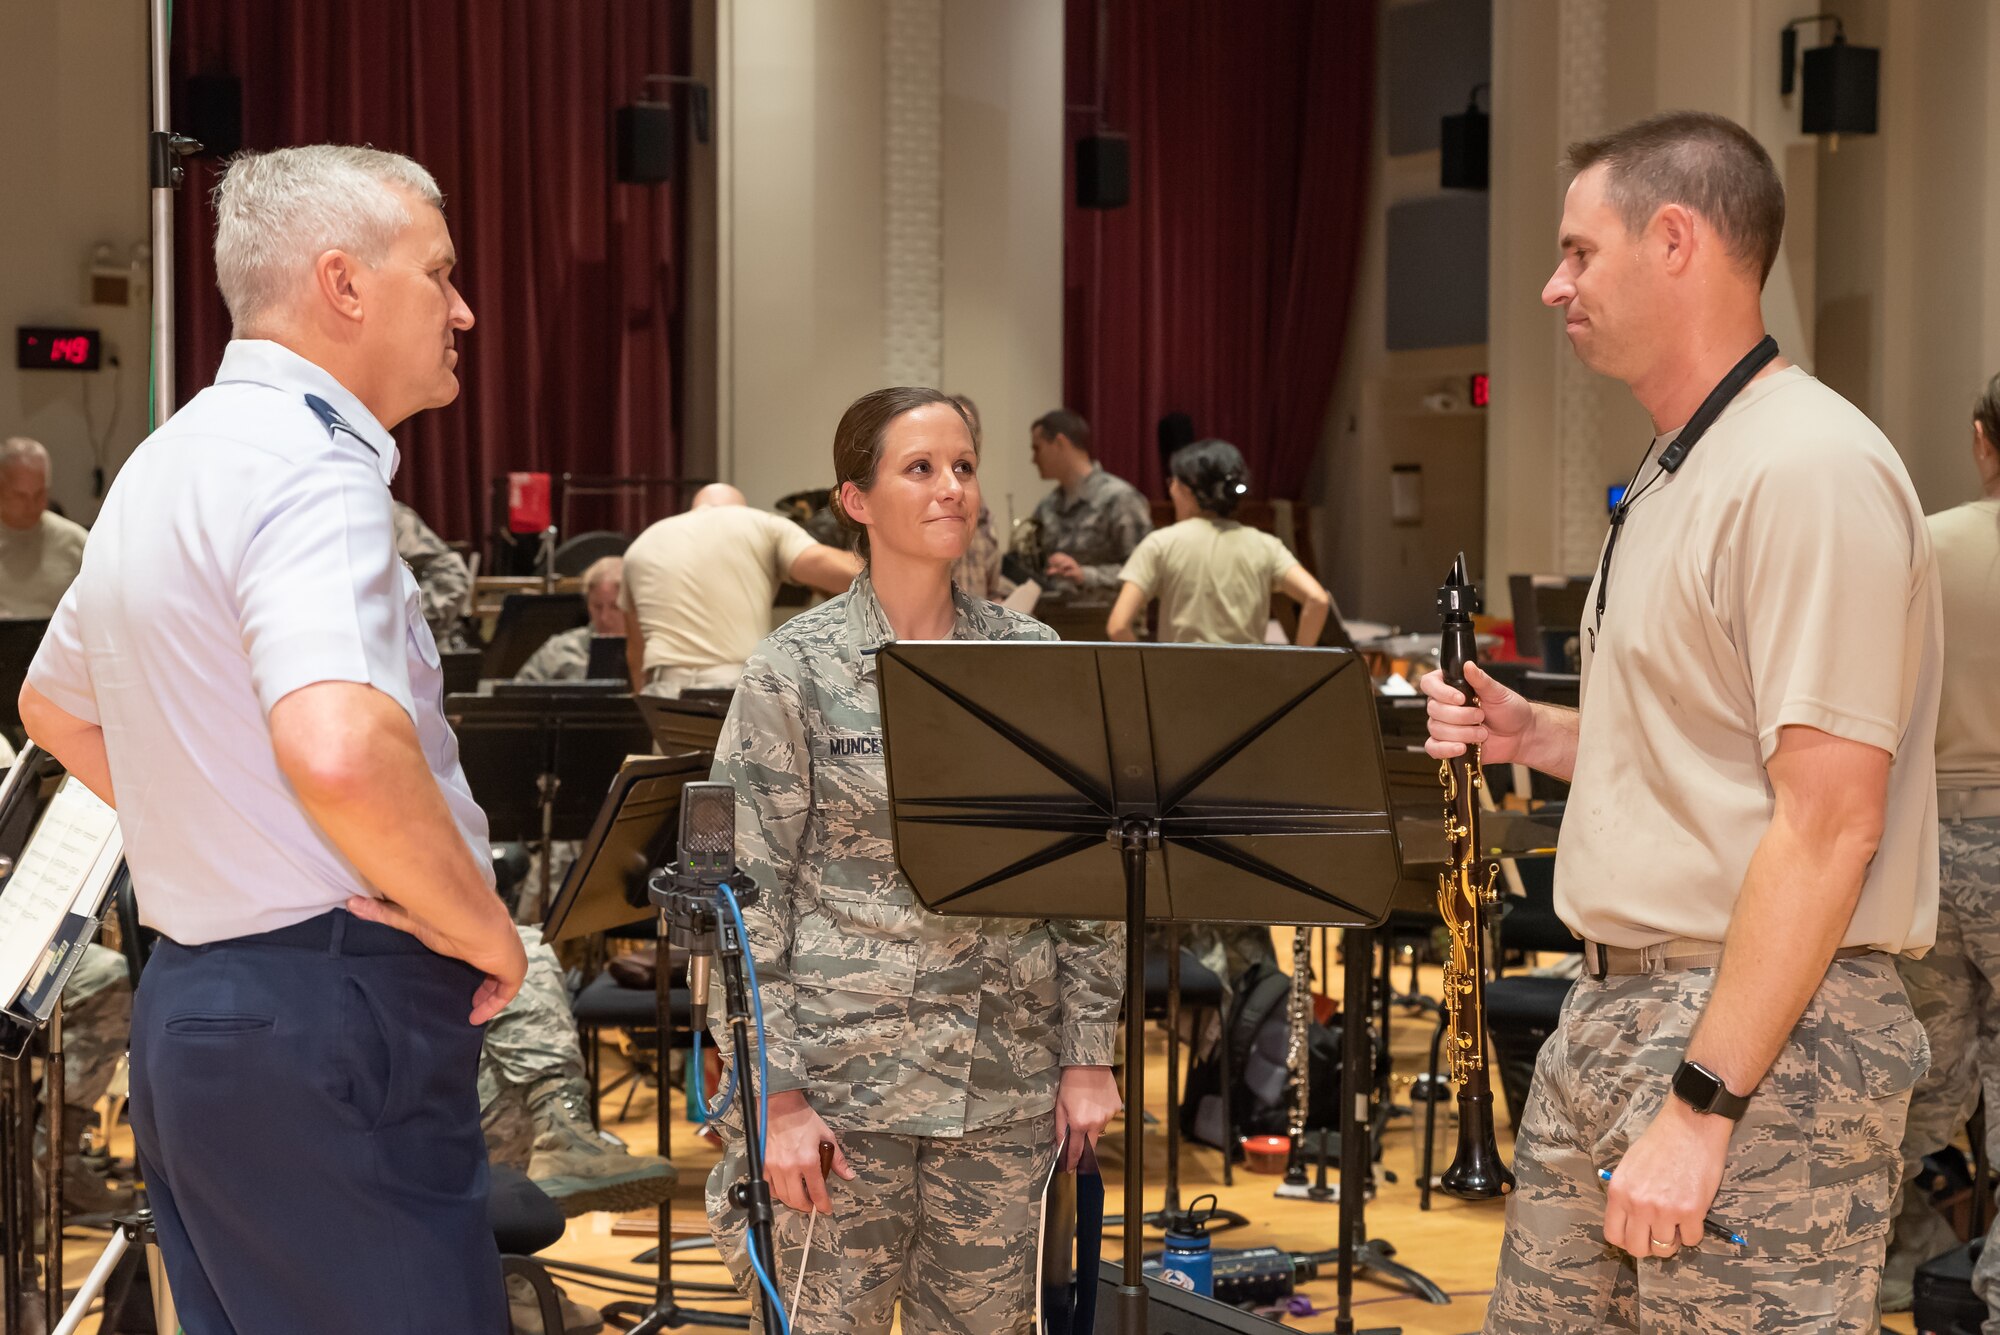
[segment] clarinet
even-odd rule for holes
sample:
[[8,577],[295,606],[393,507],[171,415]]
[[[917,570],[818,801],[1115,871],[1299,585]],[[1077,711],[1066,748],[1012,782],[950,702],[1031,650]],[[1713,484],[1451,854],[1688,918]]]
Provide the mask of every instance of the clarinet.
[[[1500,1157],[1496,1139],[1488,1043],[1484,1012],[1489,910],[1495,905],[1497,864],[1480,864],[1480,791],[1483,786],[1478,746],[1474,745],[1461,757],[1440,762],[1439,775],[1445,798],[1446,859],[1439,881],[1439,907],[1451,941],[1443,976],[1447,1052],[1457,1092],[1459,1138],[1455,1158],[1439,1179],[1438,1190],[1460,1199],[1491,1199],[1512,1190],[1515,1180]],[[1481,607],[1477,590],[1469,581],[1461,552],[1436,599],[1443,619],[1440,665],[1445,681],[1476,705],[1476,696],[1466,680],[1465,666],[1476,661],[1477,644],[1471,615]]]
[[1286,1061],[1290,1091],[1290,1147],[1284,1185],[1292,1193],[1303,1194],[1307,1190],[1306,1149],[1310,1110],[1310,1090],[1309,1029],[1311,1017],[1311,979],[1309,949],[1309,928],[1296,927],[1293,941],[1293,967]]

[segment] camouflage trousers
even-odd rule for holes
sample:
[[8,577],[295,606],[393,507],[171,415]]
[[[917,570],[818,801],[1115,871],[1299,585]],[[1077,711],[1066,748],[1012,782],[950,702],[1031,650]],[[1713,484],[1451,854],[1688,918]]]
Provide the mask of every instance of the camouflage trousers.
[[[117,1063],[128,1048],[133,994],[125,956],[99,944],[88,945],[63,990],[64,1103],[72,1107],[91,1108],[107,1094],[114,1079]],[[70,1125],[71,1139],[79,1128]]]
[[1513,1334],[1615,1330],[1653,1332],[1876,1332],[1878,1291],[1909,1091],[1927,1065],[1926,1041],[1888,956],[1868,955],[1835,961],[1735,1128],[1712,1216],[1747,1237],[1743,1248],[1707,1238],[1669,1258],[1633,1258],[1604,1242],[1602,1168],[1613,1168],[1658,1113],[1713,984],[1714,969],[1578,980],[1569,994],[1558,1029],[1543,1047],[1520,1128],[1499,1271],[1485,1330]]
[[482,1124],[491,1160],[525,1170],[529,1163],[536,1132],[527,1098],[532,1086],[546,1079],[584,1078],[581,1048],[563,973],[552,948],[543,942],[538,927],[518,926],[518,931],[526,949],[528,969],[520,992],[487,1027],[477,1075]]
[[[1033,1325],[1039,1207],[1032,1188],[1050,1169],[1054,1153],[1052,1113],[951,1138],[839,1132],[841,1147],[857,1177],[851,1182],[829,1177],[834,1214],[816,1221],[794,1328],[815,1335],[887,1335],[899,1305],[902,1335],[1028,1335]],[[707,1179],[707,1212],[718,1248],[739,1286],[756,1296],[748,1259],[744,1216],[725,1197],[744,1172],[740,1131],[726,1137],[726,1153]],[[774,1237],[778,1273],[771,1278],[789,1305],[811,1216],[776,1203]]]
[[[1903,1145],[1904,1184],[1914,1179],[1925,1155],[1946,1147],[1965,1125],[1983,1086],[1986,1094],[1988,1154],[2000,1154],[2000,1011],[2000,819],[1971,819],[1940,822],[1940,886],[1936,945],[1926,957],[1899,960],[1899,970],[1912,1003],[1929,1036],[1933,1066],[1913,1090]],[[1974,1291],[1988,1304],[1987,1335],[2000,1335],[2000,1224],[1994,1224],[1973,1276]]]

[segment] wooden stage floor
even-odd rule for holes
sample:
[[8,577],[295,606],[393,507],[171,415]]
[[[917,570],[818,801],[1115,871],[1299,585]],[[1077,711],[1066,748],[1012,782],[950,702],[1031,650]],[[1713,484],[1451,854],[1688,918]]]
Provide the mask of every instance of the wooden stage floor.
[[[1434,1306],[1364,1276],[1355,1287],[1357,1328],[1400,1328],[1409,1335],[1462,1335],[1480,1328],[1500,1242],[1502,1202],[1466,1203],[1435,1195],[1431,1211],[1419,1211],[1415,1181],[1423,1125],[1419,1114],[1394,1118],[1384,1140],[1383,1166],[1397,1181],[1381,1181],[1366,1214],[1369,1235],[1393,1243],[1399,1260],[1428,1276],[1452,1296],[1449,1305]],[[1337,1205],[1274,1198],[1275,1178],[1238,1170],[1233,1188],[1222,1185],[1220,1153],[1192,1146],[1183,1150],[1182,1200],[1213,1191],[1223,1206],[1248,1216],[1252,1226],[1215,1235],[1216,1247],[1277,1246],[1296,1251],[1321,1251],[1335,1241]],[[682,1117],[679,1092],[671,1095],[673,1159],[682,1171],[673,1208],[677,1232],[688,1237],[704,1231],[700,1193],[716,1153]],[[598,1214],[571,1220],[565,1237],[543,1255],[651,1275],[630,1260],[651,1244],[648,1237],[613,1233],[615,1217]],[[1405,1108],[1410,1079],[1423,1070],[1434,1019],[1398,1010],[1391,1025],[1396,1099]],[[655,1143],[653,1090],[645,1085],[620,1119],[623,1090],[606,1099],[606,1123],[636,1150],[650,1151]],[[1147,1108],[1156,1119],[1166,1113],[1165,1039],[1157,1026],[1148,1026]],[[1286,1322],[1300,1332],[1332,1331],[1333,1283],[1330,1276],[1302,1288],[1320,1311]],[[1146,1167],[1148,1205],[1157,1208],[1165,1169],[1165,1139],[1159,1123],[1147,1126]],[[73,1231],[68,1253],[69,1283],[78,1283],[103,1246],[103,1235]],[[710,1251],[677,1256],[677,1278],[714,1281],[727,1278]],[[1122,1188],[1116,1146],[1104,1156],[1109,1210],[1118,1210]],[[740,1312],[743,1303],[710,1295],[682,1295],[684,1304]],[[1453,1124],[1440,1117],[1438,1170],[1442,1171],[1455,1141]],[[612,1297],[568,1282],[570,1296],[592,1307]],[[1914,1331],[1907,1314],[1886,1319],[1887,1331]],[[618,1058],[606,1050],[606,1081],[622,1071]],[[1437,995],[1436,970],[1423,973],[1424,991]],[[113,1148],[129,1155],[129,1133],[121,1128]],[[1122,1144],[1121,1126],[1115,1121],[1105,1140]],[[1500,1132],[1503,1151],[1511,1156],[1511,1137],[1504,1123]],[[1289,959],[1288,932],[1278,932],[1282,958]],[[1107,1237],[1106,1254],[1116,1256],[1116,1241]],[[1157,1232],[1150,1237],[1149,1252],[1159,1249]],[[1339,996],[1338,966],[1330,991]],[[81,1331],[96,1332],[94,1318]]]

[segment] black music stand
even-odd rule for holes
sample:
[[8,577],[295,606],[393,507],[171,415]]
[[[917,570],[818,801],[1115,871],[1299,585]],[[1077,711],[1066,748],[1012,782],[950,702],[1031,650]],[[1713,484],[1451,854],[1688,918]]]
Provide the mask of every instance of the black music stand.
[[[0,1095],[0,1229],[4,1233],[6,1253],[0,1268],[0,1329],[13,1330],[24,1317],[34,1259],[32,1166],[37,1097],[28,1061],[37,1032],[43,1039],[50,1171],[45,1174],[44,1314],[52,1327],[63,1311],[62,1227],[64,1214],[62,1174],[56,1164],[64,1137],[65,1075],[63,990],[99,927],[106,902],[129,893],[129,874],[121,857],[109,875],[74,901],[40,953],[40,962],[21,992],[0,1009],[0,1057],[10,1064]],[[67,775],[53,755],[29,744],[8,769],[0,795],[0,894],[4,892],[42,817]],[[124,1249],[116,1237],[105,1262],[93,1270],[93,1279],[101,1283]]]
[[492,840],[540,843],[543,853],[540,880],[541,904],[551,903],[550,848],[555,840],[584,838],[598,815],[607,787],[627,756],[649,752],[651,739],[631,697],[564,683],[522,684],[506,692],[446,696],[443,709],[457,736],[461,763],[475,797],[487,816]]
[[[1144,1045],[1140,1031],[1146,922],[1200,921],[1372,928],[1385,918],[1400,871],[1367,668],[1356,654],[1338,650],[1178,645],[926,642],[889,644],[879,653],[879,685],[897,862],[921,902],[937,913],[1124,921],[1127,930],[1124,1263],[1116,1330],[1143,1335],[1147,1322],[1142,1270]],[[1342,1238],[1359,1238],[1364,1151],[1354,1098],[1343,1097]],[[1349,998],[1346,1070],[1363,1071],[1369,969],[1348,969]],[[1349,1332],[1354,1246],[1340,1247],[1340,1330]],[[1366,947],[1350,935],[1350,959],[1364,960]]]
[[629,670],[626,653],[627,642],[624,636],[593,634],[590,640],[585,676],[588,680],[614,680],[626,684],[630,689]]
[[18,698],[29,667],[49,624],[49,618],[0,618],[0,731],[8,735],[10,742],[19,743],[23,735],[18,710]]
[[677,698],[641,694],[635,698],[660,751],[669,755],[694,750],[713,751],[733,700],[734,688],[686,690]]
[[509,593],[504,597],[492,637],[485,647],[480,676],[487,679],[511,678],[550,637],[587,624],[589,617],[584,595],[572,592],[552,593]]
[[[552,943],[665,916],[647,898],[648,873],[675,861],[681,792],[687,781],[706,779],[711,762],[705,754],[684,755],[629,758],[618,768],[584,843],[542,925],[544,942]],[[632,1335],[646,1335],[687,1325],[748,1329],[748,1316],[680,1307],[676,1299],[672,1268],[671,1194],[658,1208],[655,1292],[651,1302],[623,1301],[605,1307],[605,1316],[633,1319]],[[665,925],[660,928],[655,988],[655,1016],[659,1046],[660,1091],[656,1104],[658,1143],[662,1156],[669,1153],[671,1117],[668,1107],[667,1054],[673,1029],[672,990]],[[734,1295],[734,1285],[683,1282],[679,1287],[690,1292]],[[636,1276],[555,1263],[555,1268],[631,1280]]]

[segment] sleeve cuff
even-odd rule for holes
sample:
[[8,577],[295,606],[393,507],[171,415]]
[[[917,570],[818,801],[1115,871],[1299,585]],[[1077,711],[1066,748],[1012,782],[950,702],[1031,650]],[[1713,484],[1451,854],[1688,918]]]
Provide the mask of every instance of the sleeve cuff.
[[56,672],[38,671],[31,668],[25,682],[62,710],[76,718],[90,724],[102,726],[94,695],[88,688],[80,688]]
[[1073,1024],[1065,1026],[1058,1063],[1063,1066],[1110,1066],[1114,1063],[1117,1026],[1112,1021],[1099,1023]]
[[1761,760],[1767,764],[1777,750],[1781,729],[1790,726],[1806,726],[1842,739],[1877,747],[1895,757],[1901,737],[1895,726],[1885,720],[1853,714],[1812,699],[1787,701],[1780,707],[1776,719],[1759,734]]

